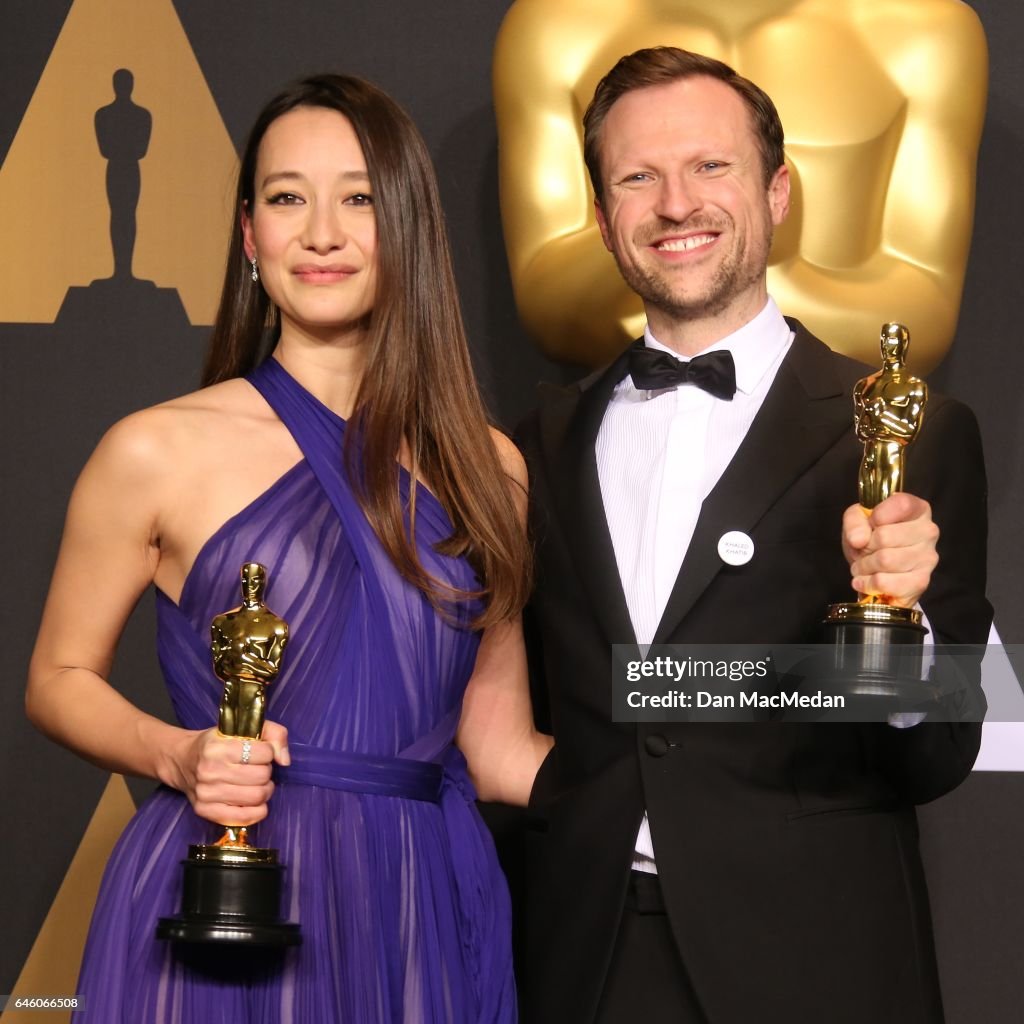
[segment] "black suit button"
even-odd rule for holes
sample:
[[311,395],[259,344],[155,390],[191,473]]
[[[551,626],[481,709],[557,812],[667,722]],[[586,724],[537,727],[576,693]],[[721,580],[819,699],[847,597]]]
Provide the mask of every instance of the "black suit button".
[[668,751],[669,745],[666,739],[662,736],[658,734],[652,734],[645,738],[644,745],[647,753],[653,757],[663,757]]

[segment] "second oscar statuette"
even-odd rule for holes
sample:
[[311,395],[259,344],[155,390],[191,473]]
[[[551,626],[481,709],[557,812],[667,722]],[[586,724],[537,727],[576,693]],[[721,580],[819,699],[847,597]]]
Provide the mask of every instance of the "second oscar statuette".
[[[834,670],[842,677],[844,689],[852,696],[889,699],[897,703],[913,705],[927,700],[932,692],[922,680],[922,646],[926,632],[920,611],[897,606],[885,595],[863,595],[858,601],[830,604],[824,622],[825,640],[834,646]],[[905,368],[910,333],[902,324],[886,323],[881,330],[882,368],[857,383],[853,393],[856,436],[864,445],[858,480],[859,503],[867,515],[889,495],[903,490],[907,449],[920,431],[927,400],[927,384]]]
[[[250,947],[283,947],[301,943],[299,925],[280,920],[283,865],[279,862],[276,850],[251,846],[246,826],[225,823],[223,836],[211,845],[190,845],[185,866],[181,914],[158,920],[157,938],[188,943],[216,943]],[[262,565],[252,562],[241,566],[242,605],[215,617],[211,625],[211,649],[215,674],[225,683],[217,724],[221,735],[239,738],[240,761],[245,764],[249,743],[261,737],[265,716],[266,688],[277,676],[288,637],[288,625],[268,608],[263,600],[268,574]]]

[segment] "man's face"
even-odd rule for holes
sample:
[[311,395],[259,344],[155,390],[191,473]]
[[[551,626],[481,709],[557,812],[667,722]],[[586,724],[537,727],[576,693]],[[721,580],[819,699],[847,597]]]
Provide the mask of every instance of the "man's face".
[[642,297],[655,335],[670,343],[673,332],[701,320],[724,336],[754,318],[767,299],[765,274],[773,230],[788,212],[789,180],[785,167],[776,170],[767,188],[756,139],[744,101],[725,83],[701,76],[626,93],[608,111],[601,135],[601,163],[604,196],[595,209],[605,246],[613,253],[624,280]]

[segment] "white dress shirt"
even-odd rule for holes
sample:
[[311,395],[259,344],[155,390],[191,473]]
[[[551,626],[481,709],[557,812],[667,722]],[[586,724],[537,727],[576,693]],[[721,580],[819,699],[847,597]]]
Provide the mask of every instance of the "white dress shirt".
[[[794,336],[771,297],[760,313],[743,327],[706,349],[731,351],[736,365],[737,391],[732,401],[719,400],[693,385],[650,391],[638,390],[628,375],[617,385],[604,416],[596,441],[596,456],[602,500],[627,606],[638,644],[651,644],[692,537],[702,504],[734,456],[764,400]],[[653,848],[646,813],[637,838],[634,868],[655,873]],[[647,327],[645,345],[682,358],[655,339]]]

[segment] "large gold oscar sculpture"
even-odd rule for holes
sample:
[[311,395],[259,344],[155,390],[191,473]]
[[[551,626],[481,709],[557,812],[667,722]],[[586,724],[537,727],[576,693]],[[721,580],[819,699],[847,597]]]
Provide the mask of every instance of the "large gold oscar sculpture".
[[[217,943],[238,946],[289,946],[301,941],[299,925],[279,920],[283,871],[276,850],[251,846],[247,828],[237,823],[222,823],[225,833],[213,844],[190,845],[185,865],[181,915],[159,919],[156,937],[184,943]],[[239,738],[240,763],[247,763],[251,741],[260,739],[265,719],[266,687],[276,679],[289,634],[288,625],[268,608],[263,600],[268,571],[259,563],[245,563],[241,569],[242,605],[215,617],[211,624],[211,649],[214,672],[225,685],[219,711],[218,731],[225,736]]]
[[621,56],[645,46],[674,45],[721,59],[768,91],[782,115],[793,191],[793,211],[775,236],[768,274],[769,290],[785,313],[799,318],[833,347],[867,363],[875,362],[873,339],[878,324],[898,310],[902,321],[914,324],[916,363],[923,374],[935,367],[949,348],[956,325],[972,227],[977,150],[984,118],[988,53],[980,21],[969,5],[957,0],[515,0],[501,28],[495,54],[494,91],[499,133],[501,206],[510,270],[521,320],[550,358],[589,367],[606,363],[643,330],[641,301],[625,286],[600,239],[582,155],[581,118],[598,81]]

